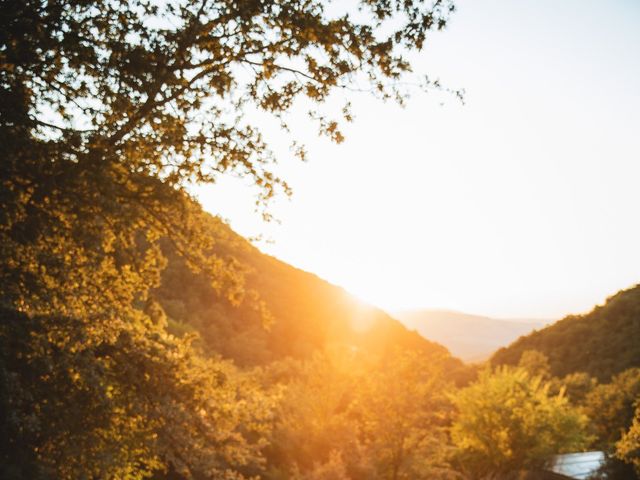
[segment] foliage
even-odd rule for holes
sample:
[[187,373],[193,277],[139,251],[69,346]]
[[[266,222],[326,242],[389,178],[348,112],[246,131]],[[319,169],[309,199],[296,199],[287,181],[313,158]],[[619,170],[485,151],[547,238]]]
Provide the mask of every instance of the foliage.
[[453,400],[458,410],[451,432],[453,442],[458,449],[457,462],[471,478],[488,478],[493,475],[499,477],[519,470],[541,468],[552,454],[578,450],[586,446],[589,440],[585,433],[587,419],[571,406],[563,395],[549,395],[549,384],[544,384],[539,377],[532,377],[525,370],[502,367],[493,372],[485,370],[474,384],[455,393]]
[[300,473],[296,467],[291,476],[291,480],[351,480],[347,473],[342,457],[339,452],[332,451],[328,460],[324,463],[316,463],[311,471],[304,473]]
[[551,376],[550,373],[549,359],[546,355],[536,350],[527,350],[522,353],[518,365],[521,368],[525,370],[533,377],[539,377],[545,380],[549,380]]
[[2,326],[0,330],[0,365],[2,413],[0,420],[2,434],[2,478],[140,478],[165,468],[168,461],[175,470],[187,476],[198,475],[220,478],[236,478],[227,472],[231,467],[246,466],[261,460],[259,454],[268,433],[272,400],[223,362],[205,359],[190,348],[188,339],[176,341],[158,328],[151,333],[133,328],[121,331],[113,342],[91,343],[80,320],[55,318],[56,330],[51,330],[52,320],[2,310]]
[[561,388],[564,387],[567,398],[575,405],[585,405],[587,397],[598,385],[597,380],[584,372],[574,372],[557,381],[561,386]]
[[[360,455],[358,440],[358,427],[349,410],[354,398],[354,391],[357,387],[357,379],[362,373],[362,369],[348,351],[333,349],[317,354],[302,364],[301,369],[286,385],[285,394],[277,412],[271,444],[267,450],[267,459],[271,468],[268,478],[288,478],[292,471],[295,475],[312,477],[329,468],[349,468],[356,464]],[[347,458],[352,464],[346,467],[343,463]]]
[[548,357],[544,354],[535,350],[526,350],[522,355],[518,363],[518,367],[525,370],[533,377],[539,377],[544,381],[549,383],[549,389],[550,393],[560,393],[562,390],[569,400],[575,405],[584,405],[587,396],[598,384],[597,380],[584,372],[575,372],[567,375],[561,379],[551,376],[551,370]]
[[[0,3],[0,140],[4,155],[0,167],[0,306],[2,310],[2,363],[0,367],[3,443],[21,463],[3,463],[30,476],[139,478],[166,467],[188,477],[238,478],[247,464],[259,464],[266,405],[231,367],[217,360],[204,358],[188,339],[167,334],[168,320],[153,296],[166,263],[160,242],[167,242],[190,270],[204,275],[217,297],[237,306],[249,293],[235,260],[219,255],[200,207],[186,192],[191,182],[214,182],[223,174],[238,174],[255,183],[260,204],[287,185],[270,171],[273,159],[253,115],[257,111],[272,113],[281,120],[298,97],[322,104],[333,91],[358,83],[384,99],[401,94],[397,85],[411,67],[403,55],[422,46],[429,31],[443,28],[453,7],[447,0],[428,4],[415,0],[396,2],[362,0],[359,15],[332,14],[318,1],[263,2],[114,0],[106,2],[78,0],[7,0]],[[338,124],[321,112],[313,112],[321,132],[340,142]]]
[[640,475],[640,402],[636,402],[636,406],[635,415],[632,423],[629,429],[616,444],[616,453],[618,457],[626,462],[634,465],[637,474]]
[[[412,67],[405,57],[412,50],[422,48],[429,31],[443,29],[453,6],[450,1],[425,2],[414,0],[399,2],[364,0],[347,9],[328,8],[320,1],[259,2],[114,0],[106,3],[74,0],[52,3],[41,0],[3,1],[1,99],[2,125],[15,142],[5,171],[29,177],[25,161],[37,176],[47,167],[52,175],[85,171],[84,181],[93,181],[100,195],[134,196],[138,202],[154,199],[156,186],[149,179],[160,179],[163,184],[176,189],[188,181],[214,181],[222,174],[234,172],[251,177],[259,187],[262,198],[269,198],[283,182],[265,168],[272,160],[258,125],[252,124],[251,114],[257,109],[282,117],[301,96],[321,105],[334,90],[359,86],[384,98],[402,97],[399,82]],[[27,184],[42,192],[45,185],[11,177],[9,197],[20,196]],[[342,139],[336,123],[316,111],[321,131],[336,140]],[[163,215],[154,220],[167,220],[166,228],[179,220]],[[47,212],[46,204],[33,202]]]
[[585,412],[591,420],[591,426],[597,436],[598,440],[595,446],[607,451],[614,451],[615,443],[621,438],[622,434],[630,428],[634,415],[634,404],[640,396],[640,368],[634,368],[625,371],[615,376],[610,383],[597,385],[585,398]]
[[640,344],[637,340],[640,336],[640,285],[618,293],[607,300],[605,304],[584,315],[570,316],[543,329],[522,337],[511,345],[496,352],[490,361],[494,365],[516,365],[526,350],[536,350],[548,356],[552,376],[561,377],[576,372],[584,372],[602,381],[607,381],[614,375],[632,367],[640,367]]
[[291,471],[294,478],[322,478],[326,475],[355,480],[386,479],[454,478],[447,461],[449,450],[446,428],[451,410],[446,394],[451,385],[445,379],[443,358],[418,352],[397,352],[383,358],[352,350],[332,349],[306,362],[299,376],[287,384],[284,399],[278,411],[271,445],[267,450],[268,463],[271,467],[268,479],[288,479]]
[[444,359],[436,357],[428,357],[411,352],[405,352],[385,359],[377,367],[374,374],[367,376],[359,393],[356,410],[361,424],[362,442],[374,464],[377,474],[376,478],[389,480],[450,478],[450,469],[445,459],[449,452],[446,428],[450,422],[451,408],[447,395],[452,386],[446,379],[443,369]]

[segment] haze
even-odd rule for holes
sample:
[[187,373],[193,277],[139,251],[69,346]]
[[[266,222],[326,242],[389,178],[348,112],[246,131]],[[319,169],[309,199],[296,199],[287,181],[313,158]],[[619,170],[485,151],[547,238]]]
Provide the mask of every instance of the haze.
[[640,3],[633,1],[458,1],[458,10],[447,30],[431,38],[416,65],[451,88],[466,88],[466,105],[445,94],[415,94],[405,109],[378,102],[364,95],[352,101],[356,121],[345,129],[346,141],[338,146],[318,137],[301,109],[293,116],[310,153],[308,164],[292,159],[287,143],[275,124],[269,127],[270,139],[281,161],[279,170],[294,189],[294,201],[277,198],[270,209],[281,223],[264,224],[247,197],[247,185],[232,179],[197,191],[206,209],[227,218],[234,229],[246,236],[261,234],[268,240],[256,243],[264,251],[341,286],[365,300],[387,309],[444,308],[500,317],[555,318],[588,310],[607,296],[640,281],[640,223],[637,216],[640,203]]

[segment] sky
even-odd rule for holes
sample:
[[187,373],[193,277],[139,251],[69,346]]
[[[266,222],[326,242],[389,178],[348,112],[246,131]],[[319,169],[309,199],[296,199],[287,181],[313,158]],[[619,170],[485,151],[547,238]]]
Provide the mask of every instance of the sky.
[[452,96],[415,92],[405,108],[356,94],[351,99],[356,120],[345,128],[346,141],[339,146],[319,137],[301,114],[297,122],[310,155],[307,163],[294,160],[276,126],[264,125],[280,161],[278,171],[294,189],[292,198],[278,197],[269,209],[280,222],[264,223],[254,209],[252,192],[244,181],[230,178],[195,191],[206,209],[225,218],[240,235],[264,237],[255,243],[261,250],[347,289],[359,298],[390,311],[424,308],[449,309],[503,318],[557,319],[567,314],[585,312],[619,290],[640,282],[640,1],[542,0],[462,0],[446,31],[432,36],[424,51],[412,57],[415,70],[439,78],[448,87],[466,89],[464,106]]

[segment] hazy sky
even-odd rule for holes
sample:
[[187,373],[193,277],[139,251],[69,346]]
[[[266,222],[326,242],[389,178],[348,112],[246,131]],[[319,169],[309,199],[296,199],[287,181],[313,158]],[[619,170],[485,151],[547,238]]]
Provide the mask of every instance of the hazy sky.
[[617,291],[640,281],[640,0],[591,1],[587,0],[457,1],[458,9],[446,31],[435,36],[415,61],[415,69],[439,77],[447,86],[466,88],[466,106],[449,96],[415,94],[405,109],[359,96],[352,98],[356,120],[346,130],[347,141],[339,146],[305,132],[311,161],[295,163],[275,128],[271,129],[274,146],[282,159],[281,171],[295,190],[292,200],[278,199],[270,208],[282,223],[266,225],[254,212],[251,193],[242,182],[230,180],[198,191],[206,209],[227,218],[235,230],[244,235],[262,234],[272,242],[257,242],[262,250],[343,287],[367,301],[391,310],[421,307],[446,308],[502,317],[556,318],[589,309]]

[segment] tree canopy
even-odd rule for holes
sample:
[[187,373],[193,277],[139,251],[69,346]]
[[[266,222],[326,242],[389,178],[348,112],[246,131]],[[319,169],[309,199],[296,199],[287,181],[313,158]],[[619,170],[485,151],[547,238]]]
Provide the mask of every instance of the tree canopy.
[[551,374],[560,377],[577,372],[585,372],[601,381],[608,381],[613,376],[630,368],[640,367],[640,344],[637,340],[640,336],[640,285],[619,292],[608,299],[604,305],[595,307],[591,312],[581,315],[571,315],[545,328],[522,337],[511,345],[497,351],[490,361],[495,365],[517,365],[523,353],[528,350],[537,350],[548,357]]
[[632,368],[614,376],[610,383],[598,385],[587,394],[584,401],[584,410],[591,420],[591,426],[598,437],[597,447],[606,451],[613,451],[616,443],[631,425],[634,417],[635,404],[640,397],[640,368]]
[[452,438],[458,449],[458,460],[471,478],[505,478],[521,469],[541,469],[553,454],[580,450],[588,445],[589,439],[586,433],[587,418],[571,405],[563,394],[551,395],[548,384],[544,384],[541,377],[533,377],[524,369],[502,367],[493,372],[486,370],[480,374],[478,381],[454,394],[453,400],[459,412],[453,423]]
[[630,463],[634,466],[636,473],[640,475],[640,403],[638,403],[633,421],[628,431],[623,436],[617,444],[616,449],[617,456],[626,462]]
[[[153,294],[166,264],[160,241],[169,242],[191,270],[204,273],[218,295],[237,305],[246,294],[242,273],[234,260],[217,254],[200,207],[187,192],[192,182],[215,182],[221,175],[238,174],[253,181],[261,205],[278,190],[289,191],[286,182],[272,173],[273,156],[252,113],[260,110],[274,115],[286,128],[286,113],[300,97],[320,106],[310,114],[322,132],[337,142],[342,138],[336,121],[320,108],[333,91],[358,87],[382,98],[402,98],[401,81],[411,70],[405,54],[423,47],[429,31],[442,29],[453,7],[451,2],[361,0],[348,8],[315,0],[265,1],[40,0],[0,1],[0,139],[4,156],[0,166],[0,352],[3,453],[3,476],[72,478],[91,477],[137,478],[170,468],[187,477],[241,478],[259,468],[269,399],[253,390],[230,365],[196,350],[189,337],[179,338],[169,333]],[[75,405],[83,405],[81,415],[73,416]],[[351,118],[347,107],[340,115]]]
[[447,461],[451,447],[446,433],[452,411],[447,395],[454,385],[446,379],[446,358],[437,355],[397,350],[382,357],[348,349],[331,349],[305,363],[298,376],[287,384],[283,401],[279,407],[268,458],[273,470],[269,478],[342,478],[355,480],[446,479],[457,478]]

